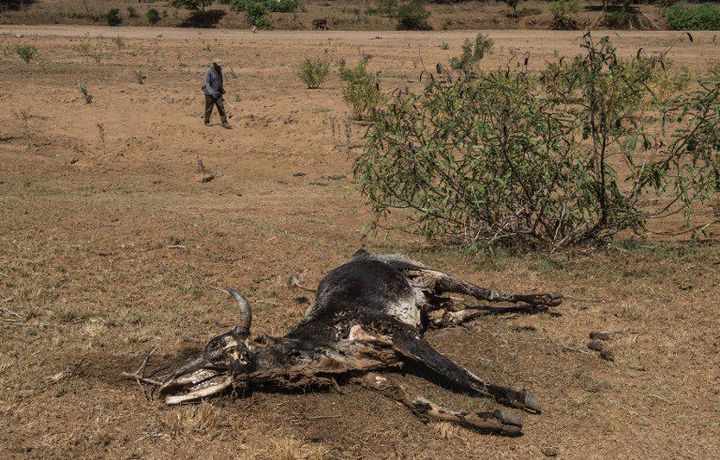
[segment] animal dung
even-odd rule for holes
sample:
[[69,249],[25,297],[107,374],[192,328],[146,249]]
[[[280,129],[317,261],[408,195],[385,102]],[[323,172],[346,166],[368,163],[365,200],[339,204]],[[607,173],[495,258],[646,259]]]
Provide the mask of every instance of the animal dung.
[[594,331],[589,333],[589,338],[595,340],[609,340],[610,338],[610,333],[606,332],[598,332]]

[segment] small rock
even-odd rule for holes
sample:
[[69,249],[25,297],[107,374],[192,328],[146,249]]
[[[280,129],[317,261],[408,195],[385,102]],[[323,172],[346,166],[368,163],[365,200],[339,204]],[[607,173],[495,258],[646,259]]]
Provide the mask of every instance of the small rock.
[[302,177],[306,175],[306,173],[298,172],[293,174],[293,177]]
[[542,454],[546,456],[547,457],[556,457],[560,454],[559,453],[558,449],[553,447],[545,447],[541,449]]
[[615,356],[613,350],[608,348],[606,348],[601,351],[600,355],[601,359],[603,359],[609,361],[615,361]]
[[606,332],[598,332],[594,331],[589,333],[589,338],[595,340],[609,340],[610,338],[610,333]]
[[71,163],[71,165],[76,163],[80,160],[77,158],[72,158],[69,163],[70,165]]
[[591,340],[587,345],[589,349],[596,351],[601,351],[604,349],[604,345],[602,342],[595,340]]

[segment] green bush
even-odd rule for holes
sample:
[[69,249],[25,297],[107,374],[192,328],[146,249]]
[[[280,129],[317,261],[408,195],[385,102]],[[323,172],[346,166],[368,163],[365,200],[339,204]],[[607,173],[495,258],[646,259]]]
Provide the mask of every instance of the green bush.
[[264,9],[266,14],[269,12],[278,12],[283,13],[294,12],[303,6],[301,0],[233,0],[230,8],[234,11],[241,11],[247,13],[252,10],[255,11],[259,8]]
[[266,17],[269,12],[269,10],[266,5],[262,2],[255,2],[251,1],[246,5],[246,9],[244,11],[250,20],[254,24],[260,17]]
[[193,11],[198,11],[205,12],[206,8],[212,4],[214,0],[173,0],[171,4],[176,8],[184,8]]
[[34,46],[27,44],[23,44],[25,45],[20,45],[15,48],[16,52],[23,61],[27,64],[29,64],[33,58],[37,55],[37,50]]
[[128,16],[131,18],[136,18],[140,17],[140,16],[137,11],[133,6],[128,6],[127,8]]
[[153,26],[155,26],[161,19],[160,12],[156,9],[152,8],[147,11],[146,16],[147,19],[149,23]]
[[303,61],[300,67],[298,74],[301,80],[306,83],[307,87],[310,89],[318,89],[325,79],[329,72],[331,63],[330,59],[326,58],[308,58]]
[[397,13],[398,7],[398,0],[379,0],[378,5],[378,9],[380,13],[386,16],[391,17],[395,17]]
[[532,73],[522,67],[480,72],[465,78],[429,79],[421,93],[400,92],[369,121],[365,150],[356,158],[354,173],[362,192],[380,218],[395,209],[394,216],[405,217],[412,229],[425,236],[478,249],[505,246],[520,248],[552,248],[610,239],[623,230],[644,233],[650,220],[680,214],[686,216],[681,228],[700,233],[708,224],[692,220],[696,203],[711,202],[720,190],[720,67],[686,87],[688,80],[660,70],[658,58],[621,59],[607,38],[596,40],[588,33],[583,40],[584,54],[547,65],[543,71]]
[[557,0],[550,4],[549,9],[553,16],[553,19],[551,25],[551,29],[556,30],[575,30],[579,28],[579,24],[577,22],[571,15],[579,12],[581,8],[580,5],[579,0]]
[[235,11],[241,11],[245,13],[249,22],[258,28],[263,29],[272,29],[272,23],[267,15],[271,12],[293,12],[302,6],[301,0],[234,0],[231,5],[231,9]]
[[369,118],[375,113],[377,108],[381,103],[383,99],[377,78],[367,71],[366,61],[362,60],[354,68],[348,67],[343,67],[339,69],[343,99],[351,108],[355,117],[359,119]]
[[269,30],[273,28],[272,23],[266,14],[265,16],[261,16],[255,19],[254,24],[258,29],[260,29]]
[[494,43],[486,34],[480,33],[476,36],[474,46],[470,40],[466,40],[462,47],[462,54],[458,57],[451,57],[449,63],[454,70],[462,71],[467,74],[471,74],[477,62],[479,62],[486,54],[492,50]]
[[720,30],[720,7],[710,3],[706,3],[695,6],[684,4],[671,6],[665,10],[668,27],[674,30]]
[[399,6],[397,10],[397,17],[398,21],[397,28],[403,30],[429,30],[432,28],[427,21],[430,16],[430,12],[425,9],[423,0],[409,0],[409,1]]
[[120,15],[120,10],[117,8],[113,8],[108,11],[108,12],[105,17],[108,25],[111,26],[119,26],[122,22],[122,18]]

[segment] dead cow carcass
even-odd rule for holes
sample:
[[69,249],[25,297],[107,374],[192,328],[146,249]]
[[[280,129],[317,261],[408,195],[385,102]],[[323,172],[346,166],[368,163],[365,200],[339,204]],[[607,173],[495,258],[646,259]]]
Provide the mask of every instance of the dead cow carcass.
[[[295,328],[282,338],[261,336],[251,340],[250,331],[252,316],[250,304],[243,295],[232,289],[227,289],[239,305],[241,322],[235,328],[210,340],[199,357],[161,379],[146,378],[141,371],[124,376],[155,386],[168,405],[195,401],[225,392],[243,393],[250,389],[269,387],[292,389],[353,383],[376,389],[407,406],[413,413],[425,419],[432,418],[455,422],[475,429],[505,434],[520,434],[522,427],[521,420],[515,414],[505,411],[467,413],[449,410],[420,397],[412,398],[401,385],[392,381],[389,375],[380,376],[377,372],[400,367],[403,363],[412,362],[415,368],[431,371],[453,388],[476,395],[492,397],[500,404],[536,413],[541,411],[538,399],[527,390],[517,390],[489,383],[436,351],[422,336],[425,329],[456,325],[490,312],[511,311],[543,311],[560,304],[563,297],[553,294],[517,295],[479,287],[400,255],[382,255],[360,250],[346,263],[329,272],[318,285],[315,302]],[[515,306],[495,307],[487,305],[457,307],[445,293],[457,293],[485,301],[511,303]]]

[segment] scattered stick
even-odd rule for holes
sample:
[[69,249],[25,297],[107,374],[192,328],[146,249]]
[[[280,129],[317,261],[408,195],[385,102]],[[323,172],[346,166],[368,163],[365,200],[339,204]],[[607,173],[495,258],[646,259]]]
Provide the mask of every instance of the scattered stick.
[[144,376],[145,370],[149,361],[150,357],[157,351],[157,347],[155,347],[146,355],[141,365],[134,373],[130,373],[122,372],[121,375],[122,377],[135,380],[143,393],[144,397],[149,401],[153,399],[147,395],[145,389],[142,385],[142,383],[149,384],[155,386],[161,386],[162,382],[152,379],[148,378]]
[[178,244],[174,245],[167,245],[167,248],[172,249],[187,249],[186,246]]
[[[22,316],[18,313],[13,311],[6,308],[1,308],[1,310],[5,312],[18,318],[22,318]],[[11,298],[4,300],[3,303],[7,302],[10,299],[12,299],[12,296]]]
[[593,356],[593,354],[584,350],[577,348],[568,346],[562,342],[559,343],[562,347],[562,351],[571,351],[580,353]]
[[315,420],[330,419],[346,417],[343,415],[326,415],[324,416],[307,416],[303,417],[309,420]]

